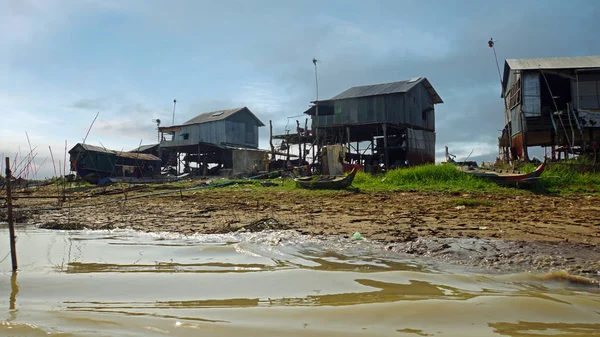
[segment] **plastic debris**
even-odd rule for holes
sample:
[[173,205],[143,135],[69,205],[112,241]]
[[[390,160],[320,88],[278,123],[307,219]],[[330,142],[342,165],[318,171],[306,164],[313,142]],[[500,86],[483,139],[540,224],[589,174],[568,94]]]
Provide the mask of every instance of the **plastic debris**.
[[464,205],[458,205],[460,206],[456,206],[455,209],[459,210],[464,209],[467,207]]
[[356,241],[360,240],[364,240],[364,239],[361,234],[362,233],[356,232],[355,232],[353,236],[352,235],[351,240]]

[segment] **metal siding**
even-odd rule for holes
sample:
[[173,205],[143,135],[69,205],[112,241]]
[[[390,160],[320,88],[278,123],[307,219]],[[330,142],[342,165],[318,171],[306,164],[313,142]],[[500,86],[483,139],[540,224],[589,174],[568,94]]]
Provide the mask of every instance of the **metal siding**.
[[432,111],[427,114],[427,119],[423,121],[422,114],[423,110],[434,106],[432,102],[429,94],[422,82],[408,93],[363,97],[340,100],[334,101],[334,115],[329,115],[316,117],[312,115],[313,126],[326,127],[333,126],[372,123],[381,123],[406,124],[429,129],[434,130],[435,126],[435,111]]
[[540,78],[538,73],[524,73],[522,76],[522,86],[523,112],[526,117],[541,117],[540,85]]

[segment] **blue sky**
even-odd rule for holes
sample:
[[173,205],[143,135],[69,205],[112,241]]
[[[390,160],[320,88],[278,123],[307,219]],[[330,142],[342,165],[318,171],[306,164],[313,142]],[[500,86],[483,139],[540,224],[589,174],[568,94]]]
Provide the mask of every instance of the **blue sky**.
[[[90,144],[128,150],[153,141],[157,135],[152,119],[171,120],[172,100],[177,99],[176,122],[182,122],[202,112],[247,106],[266,124],[272,118],[276,132],[283,132],[288,117],[301,114],[315,97],[313,57],[319,59],[320,98],[329,98],[352,86],[403,80],[418,76],[427,77],[446,103],[436,106],[437,148],[440,156],[446,144],[460,157],[474,150],[472,158],[491,160],[495,158],[497,138],[503,125],[502,103],[498,76],[492,52],[486,45],[490,37],[494,38],[500,62],[507,58],[579,56],[600,54],[598,41],[600,5],[597,1],[312,1],[251,0],[243,1],[119,1],[81,0],[64,1],[0,0],[0,154],[13,156],[17,152],[27,153],[27,131],[39,163],[49,155],[48,146],[62,155],[66,139],[69,147],[82,140],[96,113],[100,114],[87,140]],[[261,148],[268,148],[268,129],[261,128]],[[52,176],[52,167],[47,162],[40,170],[39,176]]]

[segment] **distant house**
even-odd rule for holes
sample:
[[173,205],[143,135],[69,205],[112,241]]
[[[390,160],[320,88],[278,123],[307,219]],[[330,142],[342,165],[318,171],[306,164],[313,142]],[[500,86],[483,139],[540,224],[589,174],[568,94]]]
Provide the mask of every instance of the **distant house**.
[[[166,163],[170,166],[179,168],[183,167],[183,172],[204,175],[219,171],[223,174],[238,174],[249,173],[261,164],[264,159],[264,151],[257,150],[259,137],[258,128],[265,125],[246,107],[203,113],[179,125],[159,127],[161,138],[159,150],[161,158],[167,157]],[[196,167],[191,166],[190,163],[196,163]]]
[[579,154],[594,151],[600,141],[600,56],[580,57],[515,59],[505,59],[502,96],[505,102],[505,125],[499,140],[499,149],[505,160],[514,159],[529,160],[528,147],[537,146],[549,146],[552,150],[552,157],[564,153],[566,157],[570,153]]
[[158,128],[162,135],[160,146],[164,149],[167,148],[173,148],[196,147],[200,144],[205,143],[220,146],[231,146],[247,148],[258,148],[258,128],[265,125],[246,107],[203,113],[191,119],[180,125],[162,127]]
[[[313,134],[318,133],[319,145],[336,144],[347,144],[350,153],[349,158],[371,165],[384,163],[388,166],[415,165],[435,162],[435,105],[444,103],[427,78],[416,77],[409,80],[380,84],[353,87],[330,99],[315,102],[305,113],[311,115]],[[370,142],[369,147],[360,152],[357,147],[359,142]],[[369,149],[372,154],[364,154]]]

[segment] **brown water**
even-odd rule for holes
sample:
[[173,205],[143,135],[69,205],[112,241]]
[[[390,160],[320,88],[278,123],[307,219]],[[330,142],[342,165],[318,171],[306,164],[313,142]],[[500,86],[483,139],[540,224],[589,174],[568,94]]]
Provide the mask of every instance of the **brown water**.
[[[226,235],[203,235],[188,237],[170,234],[149,234],[126,230],[58,232],[26,227],[17,230],[20,270],[16,276],[10,272],[10,256],[0,262],[0,336],[329,336],[600,336],[600,293],[596,288],[579,287],[530,274],[488,275],[469,270],[396,256],[367,241],[332,240],[325,242],[286,232]],[[8,231],[3,226],[0,230],[0,260],[8,253]]]

